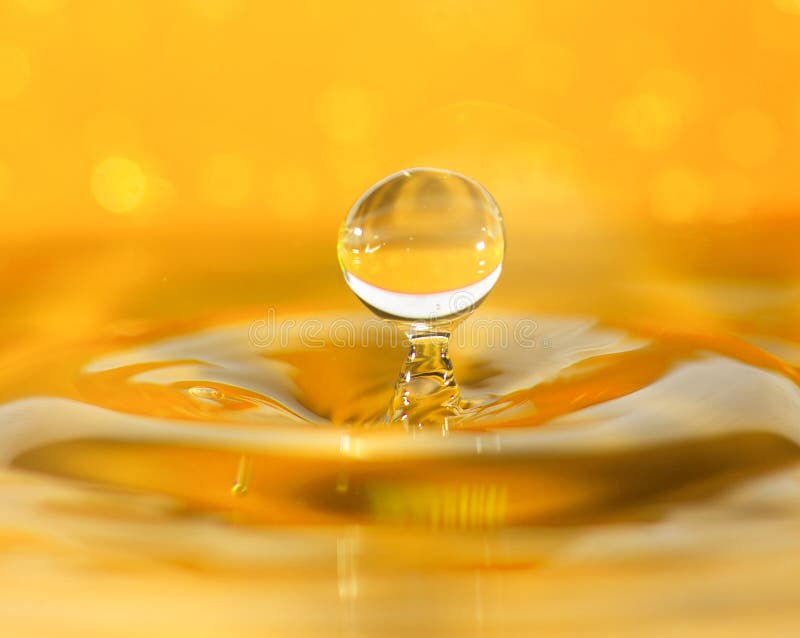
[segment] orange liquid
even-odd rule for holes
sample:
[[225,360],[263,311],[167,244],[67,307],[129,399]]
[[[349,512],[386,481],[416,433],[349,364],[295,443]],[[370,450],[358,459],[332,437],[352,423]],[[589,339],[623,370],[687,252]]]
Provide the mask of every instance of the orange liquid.
[[[450,355],[471,416],[443,438],[439,432],[418,435],[371,425],[386,410],[404,351],[386,335],[358,332],[368,317],[348,294],[329,260],[306,263],[307,278],[280,278],[277,268],[292,257],[278,247],[264,254],[261,245],[210,240],[184,252],[167,242],[130,242],[126,254],[93,244],[56,246],[50,254],[18,248],[18,255],[46,269],[56,260],[70,267],[26,280],[9,275],[4,283],[19,314],[4,319],[18,337],[4,344],[0,420],[5,463],[0,482],[3,609],[8,626],[47,634],[70,617],[81,634],[125,632],[125,617],[139,616],[137,631],[158,635],[323,635],[384,635],[387,618],[433,629],[439,635],[521,635],[535,626],[552,635],[580,636],[589,631],[635,636],[657,632],[666,615],[699,633],[707,625],[733,636],[786,627],[797,618],[791,592],[800,508],[797,492],[798,351],[790,289],[773,278],[729,283],[715,294],[699,281],[665,277],[657,287],[619,279],[615,288],[571,281],[568,273],[537,288],[513,269],[498,291],[453,337]],[[703,610],[711,590],[719,603],[742,611],[709,621]],[[322,325],[311,346],[298,333],[305,319]],[[521,343],[513,331],[523,320],[536,322],[531,340]],[[356,342],[330,329],[335,320],[350,320]],[[45,594],[49,600],[47,616],[30,615],[30,604]],[[764,305],[788,323],[764,324]],[[264,300],[274,300],[274,324],[269,328]],[[469,330],[489,319],[494,333]],[[246,271],[261,273],[245,286]]]

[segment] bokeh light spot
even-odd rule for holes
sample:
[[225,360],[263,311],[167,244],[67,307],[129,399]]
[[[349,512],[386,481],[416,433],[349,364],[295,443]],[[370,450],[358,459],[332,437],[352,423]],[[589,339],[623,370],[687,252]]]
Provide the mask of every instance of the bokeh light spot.
[[654,212],[661,220],[672,223],[682,223],[695,221],[709,209],[712,197],[712,191],[707,178],[699,172],[683,167],[673,167],[664,170],[656,176],[651,195]]
[[679,109],[667,98],[652,93],[644,93],[633,97],[624,103],[622,117],[624,131],[630,143],[637,148],[648,150],[654,150],[662,148],[671,140],[681,125]]
[[662,150],[674,139],[685,123],[694,102],[696,90],[692,78],[677,69],[666,69],[654,69],[648,72],[642,80],[639,92],[621,101],[619,108],[619,117],[623,131],[631,145],[642,150]]
[[7,43],[0,43],[0,100],[8,100],[18,98],[25,92],[30,80],[30,64],[29,59],[25,51],[15,45]]
[[791,14],[800,15],[800,0],[773,0],[775,6],[779,9],[786,12]]
[[116,213],[124,213],[131,212],[142,203],[147,189],[147,179],[139,164],[127,158],[121,157],[109,157],[96,164],[91,177],[91,188],[93,195],[100,206],[109,211]]
[[770,161],[777,153],[780,141],[780,132],[774,120],[766,113],[754,108],[741,108],[730,115],[721,123],[719,134],[719,140],[722,151],[732,160],[741,166],[749,168],[758,167]]
[[578,197],[575,184],[576,160],[568,148],[558,142],[541,140],[511,146],[505,150],[505,156],[500,163],[490,168],[487,173],[493,184],[497,184],[497,189],[512,201],[524,201],[535,202],[537,207],[560,211],[561,215],[547,215],[537,220],[534,216],[528,216],[524,223],[551,227],[574,223],[574,219],[569,211],[577,212],[576,201]]
[[250,195],[252,179],[252,169],[251,164],[243,155],[232,153],[225,153],[214,156],[206,169],[205,189],[208,199],[216,205],[224,207],[235,207],[246,203]]

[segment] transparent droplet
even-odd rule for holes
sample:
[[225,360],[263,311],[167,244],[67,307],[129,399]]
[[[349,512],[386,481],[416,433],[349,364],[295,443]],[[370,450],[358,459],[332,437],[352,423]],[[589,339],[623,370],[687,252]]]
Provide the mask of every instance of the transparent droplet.
[[351,209],[340,231],[338,246],[339,261],[347,284],[365,304],[380,316],[398,322],[410,339],[409,351],[396,383],[394,396],[386,418],[389,423],[399,423],[411,430],[433,426],[440,428],[444,435],[464,415],[459,391],[448,354],[449,337],[453,327],[483,301],[501,275],[505,247],[502,216],[491,195],[474,180],[450,171],[432,168],[412,168],[393,174],[369,189]]
[[339,261],[348,285],[364,303],[381,316],[407,321],[436,323],[468,314],[485,298],[500,276],[504,253],[504,234],[501,214],[490,194],[474,180],[450,171],[432,168],[413,168],[393,174],[369,189],[351,209],[340,231],[338,247]]
[[224,394],[217,389],[212,387],[200,386],[193,386],[188,389],[188,393],[193,397],[200,400],[216,404],[224,399]]

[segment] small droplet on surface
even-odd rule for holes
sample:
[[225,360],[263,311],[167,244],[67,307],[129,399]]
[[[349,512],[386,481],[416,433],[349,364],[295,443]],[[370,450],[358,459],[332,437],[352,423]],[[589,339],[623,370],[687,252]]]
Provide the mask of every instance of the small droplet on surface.
[[215,403],[220,401],[224,398],[224,394],[215,388],[203,386],[195,386],[188,389],[188,393],[193,397],[201,400]]

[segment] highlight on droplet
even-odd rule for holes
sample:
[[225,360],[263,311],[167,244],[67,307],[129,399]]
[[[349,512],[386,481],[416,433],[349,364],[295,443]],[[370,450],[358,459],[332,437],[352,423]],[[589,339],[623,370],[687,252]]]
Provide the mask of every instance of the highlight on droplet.
[[91,176],[90,182],[92,194],[99,205],[110,212],[119,213],[128,213],[140,206],[144,199],[147,189],[147,177],[139,164],[132,160],[124,157],[111,156],[104,159],[95,166]]

